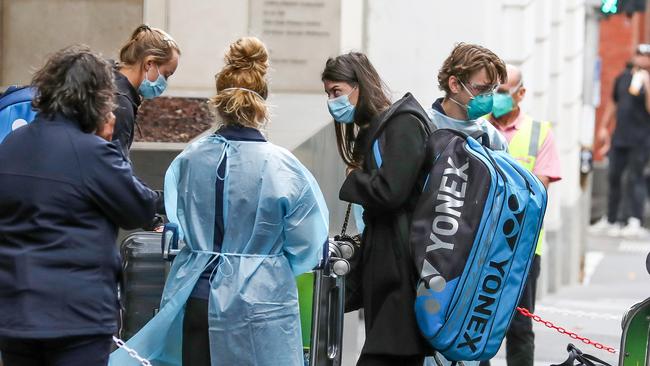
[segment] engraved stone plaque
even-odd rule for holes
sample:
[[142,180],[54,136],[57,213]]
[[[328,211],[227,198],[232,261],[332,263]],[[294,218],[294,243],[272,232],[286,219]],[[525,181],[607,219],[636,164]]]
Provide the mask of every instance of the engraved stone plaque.
[[270,55],[270,89],[274,92],[322,92],[323,88],[320,79],[320,75],[328,57],[337,56],[340,49],[340,0],[250,0],[250,34],[257,36],[267,45]]

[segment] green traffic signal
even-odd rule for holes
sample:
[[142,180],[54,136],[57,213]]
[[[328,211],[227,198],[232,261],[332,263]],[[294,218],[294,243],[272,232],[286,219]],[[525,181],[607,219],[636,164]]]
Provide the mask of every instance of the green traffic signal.
[[619,9],[618,10],[619,1],[617,0],[601,0],[601,12],[605,14],[615,14],[617,13]]

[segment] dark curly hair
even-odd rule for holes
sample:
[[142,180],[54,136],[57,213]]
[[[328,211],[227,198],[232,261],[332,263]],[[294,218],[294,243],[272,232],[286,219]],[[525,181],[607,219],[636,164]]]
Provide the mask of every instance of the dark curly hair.
[[42,68],[35,73],[31,83],[37,90],[33,103],[34,108],[42,115],[48,118],[53,118],[56,114],[60,114],[79,123],[82,130],[87,133],[93,132],[100,128],[114,108],[113,101],[115,90],[111,65],[98,55],[92,52],[87,46],[75,45],[63,49],[53,54]]
[[506,82],[507,76],[505,63],[495,54],[487,48],[478,45],[463,43],[459,43],[454,48],[449,56],[444,62],[438,74],[438,79],[439,89],[449,94],[449,77],[454,76],[462,82],[466,83],[472,74],[485,68],[491,84],[502,84]]

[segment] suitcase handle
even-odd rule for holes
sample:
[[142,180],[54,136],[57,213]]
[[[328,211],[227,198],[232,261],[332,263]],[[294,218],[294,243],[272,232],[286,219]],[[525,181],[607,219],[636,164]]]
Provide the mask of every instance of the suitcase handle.
[[345,305],[344,286],[344,277],[338,276],[336,279],[336,286],[332,288],[329,297],[329,310],[328,319],[330,323],[328,326],[327,345],[327,355],[330,360],[336,360],[340,358],[341,349],[340,348],[340,340],[342,340],[343,334],[343,317]]
[[164,225],[163,233],[161,239],[161,247],[163,259],[167,261],[172,261],[175,257],[180,251],[178,248],[178,225],[173,223],[168,223]]
[[313,316],[312,320],[309,365],[330,366],[340,366],[342,351],[342,342],[345,304],[345,275],[350,271],[350,263],[344,258],[354,255],[354,247],[346,240],[338,240],[334,237],[323,244],[323,261],[314,271],[314,282],[312,312]]

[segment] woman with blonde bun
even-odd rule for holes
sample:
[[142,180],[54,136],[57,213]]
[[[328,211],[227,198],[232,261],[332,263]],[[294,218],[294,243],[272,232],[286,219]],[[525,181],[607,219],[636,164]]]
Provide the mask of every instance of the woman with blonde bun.
[[[225,57],[225,65],[216,77],[216,94],[211,100],[218,113],[220,125],[216,132],[188,146],[171,164],[165,176],[165,203],[169,221],[179,225],[179,235],[186,244],[174,261],[164,291],[160,312],[127,345],[137,350],[140,355],[166,365],[216,365],[303,366],[300,324],[295,276],[315,268],[328,233],[328,212],[321,192],[312,175],[290,152],[266,141],[260,130],[268,118],[266,73],[268,68],[268,51],[258,38],[246,37],[232,43]],[[111,361],[116,365],[136,365],[124,351],[116,351]]]

